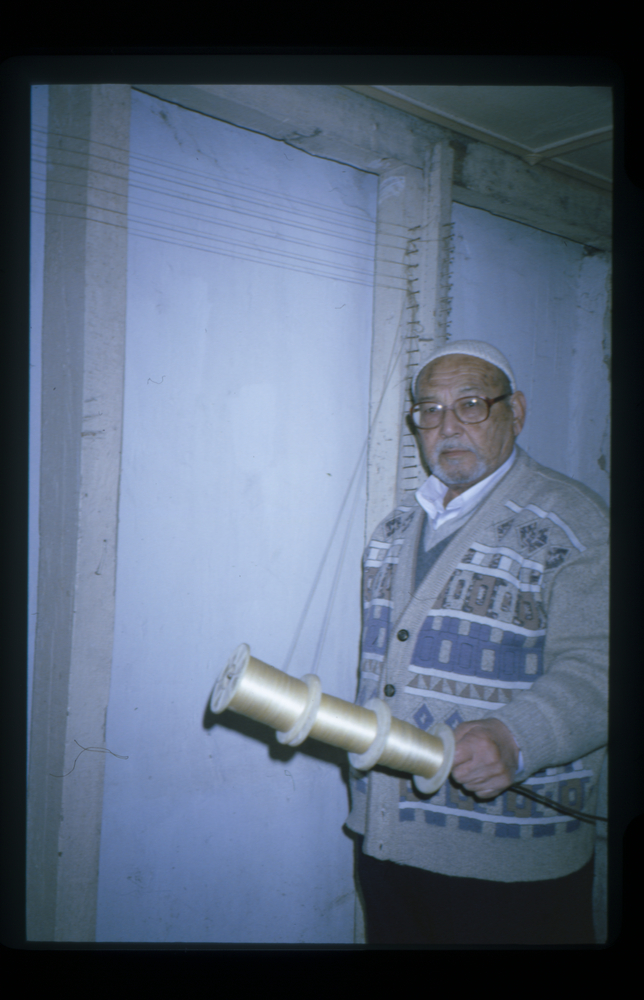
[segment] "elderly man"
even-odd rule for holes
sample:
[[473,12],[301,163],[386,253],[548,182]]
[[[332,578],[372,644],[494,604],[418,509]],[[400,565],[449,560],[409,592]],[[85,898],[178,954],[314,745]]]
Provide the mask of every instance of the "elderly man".
[[526,787],[557,804],[593,814],[607,737],[607,598],[608,521],[604,501],[582,484],[534,462],[515,442],[525,420],[526,403],[506,358],[489,343],[456,340],[437,350],[416,379],[412,417],[430,476],[416,495],[416,503],[399,505],[377,528],[365,553],[364,623],[358,704],[376,696],[387,700],[394,715],[428,731],[440,721],[453,728],[456,747],[451,779],[434,795],[422,795],[407,776],[378,768],[352,776],[352,809],[346,825],[358,835],[357,870],[365,906],[368,943],[543,944],[592,942],[592,866],[595,826],[522,795],[513,786],[528,779]]

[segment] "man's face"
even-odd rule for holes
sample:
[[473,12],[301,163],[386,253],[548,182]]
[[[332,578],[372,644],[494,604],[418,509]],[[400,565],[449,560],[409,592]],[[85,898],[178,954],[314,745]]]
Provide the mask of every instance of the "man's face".
[[[496,470],[510,457],[515,438],[522,428],[525,416],[525,399],[520,391],[507,400],[496,403],[491,407],[487,420],[478,424],[464,424],[459,421],[452,410],[445,411],[441,424],[436,429],[418,430],[425,458],[433,474],[450,488],[451,498],[458,495]],[[481,359],[465,355],[447,355],[432,363],[419,385],[419,400],[435,402],[451,406],[461,397],[472,395],[494,399],[506,391],[502,374],[496,367]]]

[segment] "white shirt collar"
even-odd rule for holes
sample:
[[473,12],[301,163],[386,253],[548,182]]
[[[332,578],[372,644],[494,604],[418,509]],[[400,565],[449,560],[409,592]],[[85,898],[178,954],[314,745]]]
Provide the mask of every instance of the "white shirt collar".
[[444,508],[443,503],[445,495],[448,491],[448,487],[432,474],[415,494],[418,503],[426,512],[434,530],[453,518],[460,517],[472,510],[509,470],[515,461],[517,453],[515,447],[506,462],[491,474],[453,499]]

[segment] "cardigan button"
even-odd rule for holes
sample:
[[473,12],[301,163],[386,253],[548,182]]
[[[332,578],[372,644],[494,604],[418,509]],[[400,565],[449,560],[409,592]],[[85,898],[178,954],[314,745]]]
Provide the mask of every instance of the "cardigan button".
[[409,632],[405,629],[401,629],[397,634],[397,638],[402,642],[406,641],[409,637]]
[[384,694],[388,697],[393,697],[395,693],[395,686],[391,684],[387,684],[384,688]]

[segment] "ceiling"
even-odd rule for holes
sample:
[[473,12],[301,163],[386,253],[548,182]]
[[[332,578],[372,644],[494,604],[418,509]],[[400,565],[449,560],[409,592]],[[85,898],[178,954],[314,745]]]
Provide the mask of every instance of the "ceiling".
[[607,87],[523,86],[350,86],[353,90],[417,116],[520,156],[531,165],[540,163],[606,189],[612,188],[613,128],[612,91]]

